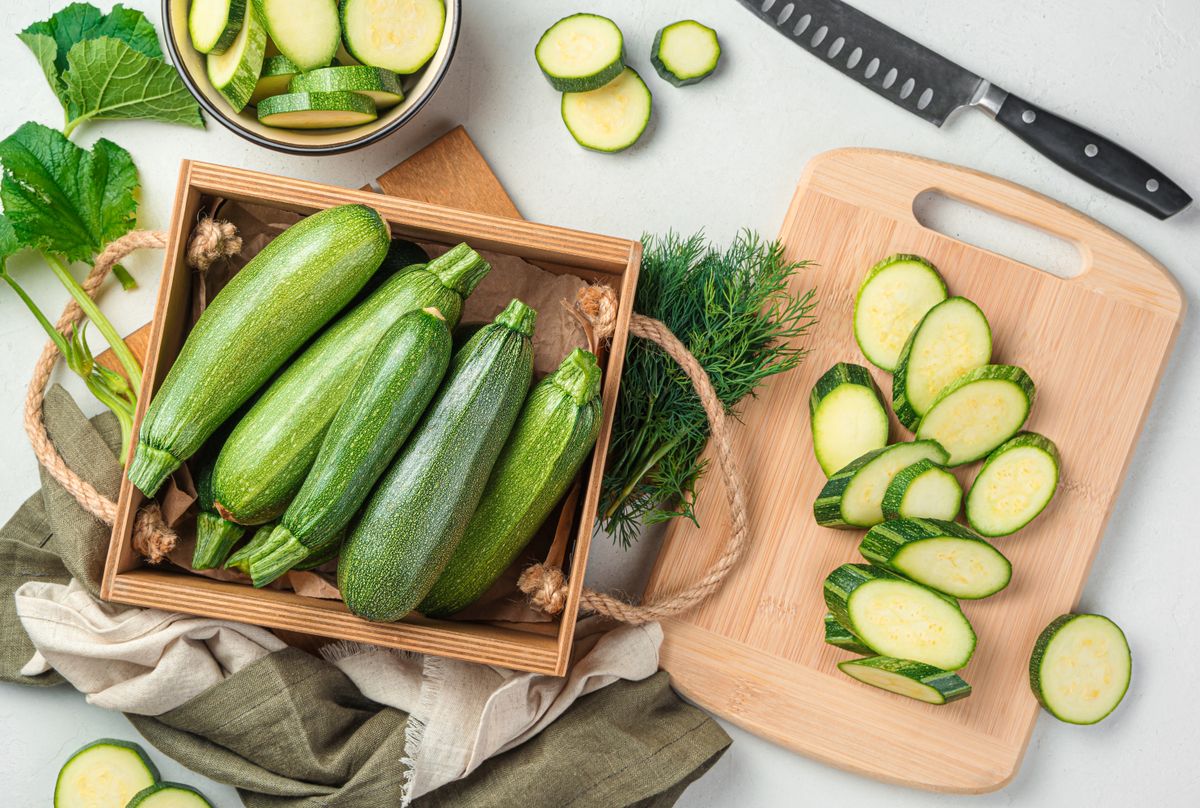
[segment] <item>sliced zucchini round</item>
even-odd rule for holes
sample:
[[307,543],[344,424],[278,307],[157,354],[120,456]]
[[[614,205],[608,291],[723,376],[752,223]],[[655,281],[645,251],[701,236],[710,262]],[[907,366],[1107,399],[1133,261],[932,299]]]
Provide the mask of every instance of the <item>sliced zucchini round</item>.
[[965,666],[973,655],[977,636],[955,601],[922,585],[900,577],[888,571],[865,564],[844,564],[830,573],[824,581],[824,598],[828,609],[840,623],[877,654],[922,662],[946,670],[956,670]]
[[963,375],[942,391],[921,420],[915,433],[917,438],[937,440],[950,454],[947,466],[957,466],[983,458],[1015,435],[1027,419],[1035,398],[1035,384],[1022,368],[1006,365],[985,365]]
[[376,120],[377,115],[373,101],[366,96],[350,92],[289,93],[265,98],[257,106],[258,118],[261,123],[273,127],[299,129],[322,129],[355,126]]
[[887,413],[880,392],[867,369],[859,365],[839,362],[823,374],[814,385],[810,397],[810,421],[814,452],[822,469],[828,477],[868,451],[882,448],[887,445],[889,426]]
[[386,70],[366,65],[348,65],[323,68],[296,75],[289,85],[288,92],[355,92],[370,98],[378,109],[394,106],[404,99],[404,94],[396,74]]
[[959,512],[962,498],[962,488],[955,476],[930,459],[922,459],[900,471],[892,479],[884,493],[881,506],[884,519],[895,519],[901,517],[911,517],[953,520]]
[[267,33],[253,5],[247,2],[241,29],[231,45],[222,53],[209,53],[206,58],[206,70],[211,83],[237,112],[244,109],[255,90],[262,67],[267,40]]
[[854,334],[862,352],[871,363],[888,372],[895,371],[904,344],[912,330],[932,307],[946,299],[947,289],[943,279],[930,261],[915,255],[896,254],[879,262],[868,271],[857,293],[853,315]]
[[649,122],[652,105],[652,94],[635,70],[626,67],[618,77],[599,89],[583,92],[565,92],[562,97],[561,114],[567,128],[578,143],[588,149],[605,152],[617,152],[632,146],[640,137]]
[[678,87],[694,84],[704,79],[716,69],[721,55],[721,49],[716,31],[694,20],[689,19],[677,22],[660,29],[655,36],[651,51],[651,61],[661,78]]
[[866,528],[883,522],[882,501],[885,491],[896,474],[919,460],[928,459],[940,464],[945,462],[948,453],[935,441],[925,440],[898,444],[866,453],[835,473],[825,484],[814,503],[814,516],[819,525],[837,528]]
[[437,51],[442,38],[446,16],[443,0],[341,0],[341,24],[346,48],[358,62],[403,75],[415,73],[425,65]]
[[947,520],[905,518],[889,520],[870,529],[859,544],[859,551],[864,558],[878,567],[892,571],[953,598],[976,599],[987,597],[1004,589],[1011,580],[1012,569],[1009,560],[988,543],[963,526]]
[[260,75],[249,101],[253,105],[257,105],[263,98],[286,93],[293,77],[300,72],[298,67],[286,57],[281,55],[265,57]]
[[221,53],[231,46],[243,26],[247,0],[192,0],[188,18],[189,35],[194,48],[201,53]]
[[847,629],[839,623],[832,613],[826,613],[824,618],[825,642],[846,651],[862,655],[870,655],[874,653]]
[[337,0],[253,0],[259,17],[280,53],[286,56],[302,70],[311,70],[329,65],[338,49],[341,38]]
[[1132,666],[1131,654],[1125,635],[1117,625],[1104,616],[1092,614],[1065,614],[1052,621],[1036,640],[1030,660],[1030,682],[1034,695],[1046,710],[1061,721],[1077,724],[1094,724],[1108,716],[1121,702],[1129,686]]
[[990,362],[992,351],[992,335],[988,321],[977,305],[964,297],[950,297],[929,310],[907,338],[899,356],[893,380],[892,396],[893,408],[899,421],[911,430],[916,430],[921,418],[944,388],[967,372]]
[[863,683],[900,695],[931,704],[940,705],[971,695],[971,686],[955,673],[916,661],[882,656],[874,656],[868,658],[842,662],[837,665],[842,672]]
[[54,808],[73,808],[124,807],[138,793],[158,782],[160,773],[139,745],[126,741],[106,738],[95,741],[76,751],[61,768],[56,781],[53,802]]
[[213,808],[212,803],[200,792],[189,785],[165,781],[149,786],[137,794],[130,800],[125,808]]
[[623,35],[615,23],[606,17],[587,13],[577,13],[559,20],[545,31],[535,47],[535,57],[540,68],[552,87],[561,92],[584,92],[601,88],[618,77],[624,69]]
[[973,483],[967,496],[966,513],[968,523],[980,534],[991,537],[1010,535],[1024,527],[1041,513],[1053,498],[1059,482],[1060,462],[1058,449],[1050,439],[1034,432],[1021,432],[991,452]]

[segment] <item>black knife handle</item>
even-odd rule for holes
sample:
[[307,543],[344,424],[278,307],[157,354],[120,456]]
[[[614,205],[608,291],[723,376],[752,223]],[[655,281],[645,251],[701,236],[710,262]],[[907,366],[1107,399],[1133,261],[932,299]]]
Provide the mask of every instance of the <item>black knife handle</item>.
[[1025,142],[1063,168],[1099,188],[1161,219],[1166,219],[1187,207],[1193,200],[1183,189],[1150,164],[1125,148],[1085,128],[1034,105],[1010,93],[999,108],[995,119]]

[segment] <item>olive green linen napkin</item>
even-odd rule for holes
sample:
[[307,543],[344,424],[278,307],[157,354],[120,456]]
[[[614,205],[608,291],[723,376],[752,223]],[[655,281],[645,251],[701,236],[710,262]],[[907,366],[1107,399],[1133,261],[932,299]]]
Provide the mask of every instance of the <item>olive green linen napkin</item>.
[[[181,705],[158,716],[127,716],[150,742],[185,765],[212,778],[235,785],[249,808],[322,808],[399,805],[405,769],[402,765],[408,714],[370,700],[334,664],[289,647],[254,661]],[[676,697],[664,672],[636,682],[620,681],[575,701],[559,719],[516,748],[487,760],[467,777],[416,799],[415,806],[626,806],[667,807],[722,754],[730,739],[713,720]],[[35,652],[15,613],[13,591],[27,580],[66,583],[73,577],[95,594],[109,531],[80,508],[69,495],[43,473],[43,487],[0,530],[0,680],[45,686],[63,681],[52,671],[30,678],[19,671]],[[118,439],[115,418],[102,416],[90,423],[61,388],[47,395],[45,413],[49,433],[68,463],[102,492],[114,496],[121,476],[113,451]]]

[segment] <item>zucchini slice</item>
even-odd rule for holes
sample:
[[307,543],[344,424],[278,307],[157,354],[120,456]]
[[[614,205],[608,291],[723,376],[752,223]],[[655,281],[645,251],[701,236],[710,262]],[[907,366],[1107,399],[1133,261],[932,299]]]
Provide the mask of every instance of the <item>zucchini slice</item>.
[[716,69],[721,55],[721,49],[716,31],[694,20],[689,19],[677,22],[660,29],[655,36],[651,51],[651,61],[660,77],[677,87],[694,84],[704,79]]
[[442,38],[446,15],[443,0],[342,0],[340,13],[343,36],[346,48],[358,62],[405,75],[415,73],[427,63],[437,51]]
[[988,457],[971,487],[967,497],[966,512],[968,523],[980,534],[993,537],[1009,535],[1021,529],[1040,514],[1053,498],[1059,482],[1060,462],[1058,449],[1050,439],[1034,432],[1021,432],[994,450]]
[[188,785],[173,782],[165,781],[150,786],[138,793],[130,800],[125,808],[213,808],[212,804],[202,793]]
[[374,103],[369,97],[354,92],[297,92],[263,98],[257,108],[259,121],[267,126],[297,129],[323,129],[355,126],[376,120],[377,116]]
[[365,65],[349,65],[323,68],[296,75],[289,85],[288,92],[355,92],[370,98],[378,109],[394,106],[404,99],[404,94],[396,74],[386,70]]
[[1036,640],[1030,660],[1030,682],[1034,695],[1046,710],[1061,721],[1076,724],[1094,724],[1108,716],[1121,702],[1129,686],[1132,666],[1131,654],[1125,635],[1117,625],[1104,616],[1092,614],[1065,614],[1052,621]]
[[916,661],[882,656],[874,656],[868,658],[842,662],[837,665],[842,672],[863,683],[900,695],[931,704],[940,705],[971,695],[971,686],[955,673]]
[[892,396],[893,408],[899,421],[911,430],[915,430],[923,416],[943,389],[965,373],[990,362],[992,351],[992,333],[986,317],[976,304],[964,297],[950,297],[929,310],[908,337],[900,353],[893,380]]
[[197,51],[204,54],[224,52],[232,45],[243,25],[247,0],[192,0],[188,18],[189,35],[193,46]]
[[896,474],[920,460],[927,459],[940,464],[946,461],[948,454],[936,441],[922,440],[898,444],[866,453],[843,468],[827,481],[814,503],[814,516],[819,525],[837,528],[866,528],[883,522],[882,501],[887,488]]
[[962,488],[954,475],[929,459],[922,459],[900,471],[892,479],[885,490],[881,504],[883,516],[887,519],[895,519],[901,517],[919,517],[952,520],[958,515],[962,499]]
[[815,384],[810,395],[810,421],[814,452],[822,469],[828,477],[868,451],[882,448],[887,445],[889,426],[887,413],[880,392],[867,369],[857,364],[838,363],[823,374]]
[[601,88],[618,77],[624,69],[623,34],[612,20],[602,16],[588,13],[578,13],[559,20],[543,33],[535,48],[535,57],[541,70],[554,89],[563,92],[584,92]]
[[877,654],[922,662],[947,670],[958,670],[969,662],[976,644],[976,636],[969,622],[955,601],[922,585],[905,579],[885,570],[864,564],[843,564],[828,575],[824,583],[824,597],[827,608],[841,624]]
[[206,70],[211,83],[238,113],[245,108],[256,87],[262,66],[267,39],[267,33],[253,5],[248,3],[245,8],[243,23],[239,32],[231,45],[222,53],[209,53],[206,58]]
[[904,344],[913,329],[931,308],[947,298],[947,290],[943,278],[929,261],[916,255],[896,254],[879,262],[868,271],[857,293],[853,315],[854,336],[863,353],[871,363],[888,372],[895,371]]
[[959,524],[946,520],[905,518],[889,520],[870,529],[859,544],[859,551],[866,560],[881,568],[900,574],[916,582],[955,598],[976,599],[987,597],[1005,588],[1010,582],[1012,569],[1009,560],[987,542]]
[[265,57],[259,78],[253,92],[249,99],[249,104],[256,105],[264,98],[286,93],[292,80],[300,71],[298,67],[286,57],[281,55]]
[[921,421],[915,433],[917,438],[937,440],[950,454],[947,466],[957,466],[983,458],[1015,435],[1027,419],[1035,398],[1035,384],[1022,368],[1006,365],[984,365],[960,377],[941,392]]
[[839,623],[832,613],[826,613],[824,618],[825,642],[846,651],[862,655],[870,655],[874,653],[866,646],[851,632]]
[[337,0],[253,0],[256,10],[272,41],[282,55],[286,56],[302,70],[310,70],[329,65],[337,51],[341,40]]
[[158,782],[160,773],[139,745],[131,742],[106,738],[95,741],[76,751],[61,768],[56,781],[53,802],[54,808],[124,808],[135,795]]
[[626,67],[619,76],[599,89],[586,92],[567,92],[562,95],[561,113],[564,123],[573,137],[581,146],[595,151],[616,152],[632,146],[641,136],[649,121],[652,105],[651,93],[637,72]]

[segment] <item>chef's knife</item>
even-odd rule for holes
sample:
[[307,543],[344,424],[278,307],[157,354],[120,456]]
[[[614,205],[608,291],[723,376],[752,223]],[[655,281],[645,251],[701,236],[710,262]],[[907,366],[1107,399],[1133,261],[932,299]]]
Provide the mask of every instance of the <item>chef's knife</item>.
[[1036,106],[969,71],[862,12],[838,0],[738,0],[783,35],[849,77],[926,121],[941,126],[952,112],[963,107],[979,108],[1061,167],[1101,189],[1163,220],[1187,207],[1193,200],[1184,190],[1144,160],[1114,142],[1068,120]]

